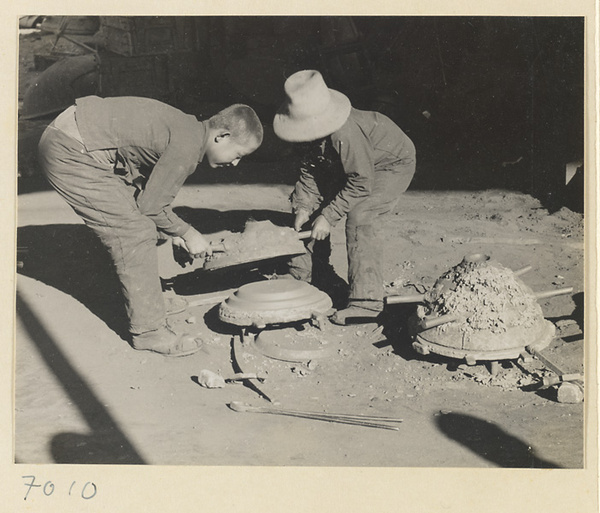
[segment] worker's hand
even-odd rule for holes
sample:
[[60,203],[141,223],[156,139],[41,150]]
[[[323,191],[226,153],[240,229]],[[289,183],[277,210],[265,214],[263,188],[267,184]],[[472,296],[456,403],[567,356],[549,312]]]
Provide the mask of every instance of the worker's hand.
[[316,240],[323,240],[327,238],[330,234],[331,226],[327,220],[323,215],[319,215],[315,220],[312,225],[312,232],[311,237]]
[[212,254],[212,249],[209,242],[205,239],[203,235],[192,227],[190,227],[186,233],[181,237],[185,244],[185,248],[191,257],[196,258],[203,258]]
[[309,220],[310,216],[309,212],[308,211],[303,209],[299,209],[296,213],[294,224],[294,229],[297,231],[301,231],[303,225]]
[[174,259],[180,266],[185,268],[189,264],[193,264],[193,259],[190,255],[185,242],[182,237],[172,237],[172,245],[173,255]]

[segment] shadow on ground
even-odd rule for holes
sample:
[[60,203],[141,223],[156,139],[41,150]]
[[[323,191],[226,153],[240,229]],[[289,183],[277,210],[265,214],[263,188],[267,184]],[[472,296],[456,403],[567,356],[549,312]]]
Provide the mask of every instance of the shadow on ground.
[[265,209],[245,210],[234,210],[220,211],[212,209],[195,208],[187,207],[176,207],[172,210],[179,216],[203,234],[209,234],[223,231],[238,232],[243,232],[247,220],[263,221],[268,220],[277,226],[285,226],[289,227],[293,226],[294,215],[290,213]]
[[534,450],[526,443],[506,432],[493,423],[469,415],[456,413],[448,413],[437,417],[436,422],[439,429],[449,438],[461,444],[473,452],[500,467],[507,468],[562,468],[554,463],[537,457]]
[[38,280],[71,296],[85,306],[111,329],[122,337],[126,337],[128,331],[119,282],[108,253],[102,244],[92,231],[84,225],[64,224],[29,226],[19,228],[17,234],[18,259],[24,264],[18,271],[19,274]]
[[[76,224],[54,224],[19,227],[17,235],[18,260],[23,264],[17,273],[40,281],[69,295],[81,303],[123,339],[128,337],[128,324],[124,309],[119,280],[116,274],[109,254],[101,242],[87,226]],[[221,231],[243,231],[247,219],[270,220],[276,225],[290,226],[291,214],[268,210],[237,210],[225,212],[209,209],[195,209],[182,207],[177,209],[178,214],[201,232],[209,234]],[[203,271],[185,272],[171,279],[169,283],[163,282],[163,286],[183,295],[199,294],[237,287],[244,283],[261,279],[261,272],[251,266],[240,266],[236,268],[207,272]],[[264,268],[271,271],[282,263],[276,259]]]
[[81,414],[90,428],[91,434],[69,433],[59,433],[52,438],[50,446],[53,458],[56,463],[87,464],[144,464],[145,462],[85,381],[66,357],[26,302],[17,293],[16,304],[17,313],[41,356]]

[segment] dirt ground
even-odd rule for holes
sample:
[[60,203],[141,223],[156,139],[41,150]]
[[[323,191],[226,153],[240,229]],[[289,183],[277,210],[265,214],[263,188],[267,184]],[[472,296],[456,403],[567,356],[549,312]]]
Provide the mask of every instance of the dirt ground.
[[[171,359],[132,350],[121,336],[123,323],[115,280],[97,244],[56,194],[48,190],[19,197],[19,244],[27,247],[19,273],[17,294],[16,459],[23,462],[71,462],[233,465],[270,465],[582,467],[583,460],[583,404],[558,403],[553,389],[529,392],[527,387],[543,374],[538,368],[532,375],[505,361],[495,376],[486,365],[467,366],[458,361],[415,353],[405,333],[405,320],[412,305],[389,306],[384,332],[380,335],[375,325],[346,327],[324,326],[324,337],[339,348],[334,356],[307,364],[291,363],[255,356],[242,371],[267,370],[269,379],[260,387],[287,409],[368,414],[403,418],[398,432],[278,416],[231,412],[226,405],[233,400],[259,405],[269,404],[250,388],[232,383],[221,389],[200,388],[195,379],[204,368],[228,377],[234,373],[230,343],[239,330],[219,322],[216,304],[200,305],[174,317],[172,323],[202,335],[205,347],[191,358]],[[484,252],[511,269],[534,266],[523,278],[536,291],[572,285],[574,293],[540,301],[545,317],[556,325],[558,336],[543,353],[567,372],[583,372],[583,253],[581,216],[565,210],[550,215],[529,196],[498,191],[474,193],[409,192],[385,226],[387,237],[385,276],[394,294],[414,291],[407,283],[431,285],[436,277],[468,253]],[[287,207],[288,186],[238,185],[187,185],[177,198],[177,209],[200,210],[206,223],[228,217],[275,217]],[[215,275],[199,270],[186,274],[173,261],[168,243],[159,248],[167,293],[198,299],[262,278],[251,271]],[[342,277],[345,272],[344,235],[341,225],[334,230],[332,263]],[[476,236],[488,238],[489,243],[450,242]],[[513,238],[514,244],[493,242]],[[220,209],[236,204],[235,212]]]
[[[84,225],[55,192],[40,186],[18,196],[18,259],[23,262],[17,281],[15,459],[23,463],[90,463],[172,465],[232,465],[583,468],[585,454],[584,417],[586,403],[558,403],[555,387],[540,391],[535,384],[550,373],[537,361],[503,361],[495,373],[487,364],[467,365],[462,361],[434,355],[422,356],[414,350],[405,324],[415,305],[389,305],[381,324],[339,327],[326,323],[321,330],[307,323],[295,328],[299,335],[320,337],[337,349],[327,358],[300,363],[280,361],[254,353],[242,357],[243,372],[266,371],[268,379],[258,386],[284,409],[384,416],[403,419],[395,431],[282,416],[234,412],[226,405],[234,400],[267,407],[271,404],[250,387],[234,383],[212,390],[198,385],[198,373],[207,369],[229,378],[237,370],[231,344],[241,329],[218,321],[218,302],[238,286],[268,276],[269,266],[216,271],[184,270],[174,262],[169,243],[158,246],[165,293],[205,302],[171,318],[175,327],[195,332],[205,340],[201,351],[190,357],[173,359],[131,349],[123,337],[125,324],[117,284],[106,254]],[[587,372],[583,332],[584,280],[583,216],[565,208],[551,214],[529,195],[506,191],[408,191],[384,225],[386,237],[384,278],[390,295],[414,293],[417,288],[430,287],[441,274],[472,253],[483,253],[512,270],[533,266],[522,278],[535,291],[573,286],[573,293],[539,300],[544,316],[556,326],[556,337],[542,353],[567,373]],[[240,231],[248,218],[290,225],[289,184],[257,183],[210,184],[198,180],[186,185],[176,199],[175,210],[216,241],[225,230]],[[332,231],[332,266],[343,279],[347,271],[343,223]],[[236,173],[258,176],[288,163],[242,162]],[[21,126],[20,139],[40,128],[35,123]]]

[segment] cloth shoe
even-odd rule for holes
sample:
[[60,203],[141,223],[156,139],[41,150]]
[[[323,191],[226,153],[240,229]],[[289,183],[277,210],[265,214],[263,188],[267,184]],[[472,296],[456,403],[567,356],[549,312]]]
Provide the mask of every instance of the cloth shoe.
[[202,347],[202,340],[186,333],[182,334],[178,334],[174,332],[165,325],[157,330],[132,335],[132,347],[137,350],[144,350],[157,353],[169,357],[179,357],[188,356],[197,352]]
[[169,297],[165,298],[165,307],[167,316],[176,314],[181,313],[187,310],[188,304],[185,299],[178,296],[173,297]]
[[382,308],[378,308],[378,305],[374,305],[370,308],[351,304],[347,307],[337,311],[330,317],[330,321],[334,324],[344,326],[354,324],[362,324],[377,323],[382,312]]

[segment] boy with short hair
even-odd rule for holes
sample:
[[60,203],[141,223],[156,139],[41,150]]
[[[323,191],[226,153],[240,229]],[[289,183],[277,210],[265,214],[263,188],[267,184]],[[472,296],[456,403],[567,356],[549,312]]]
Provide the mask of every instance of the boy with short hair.
[[[295,278],[309,281],[314,280],[313,259],[318,256],[320,240],[329,246],[330,229],[345,216],[348,265],[349,296],[346,307],[337,311],[331,319],[334,323],[341,324],[352,318],[373,319],[382,311],[384,292],[382,269],[383,238],[380,219],[395,208],[402,193],[406,191],[414,175],[416,162],[415,146],[406,134],[391,120],[383,114],[355,109],[344,94],[328,88],[321,74],[314,70],[304,70],[291,75],[286,81],[284,87],[286,99],[274,119],[274,131],[281,140],[297,143],[303,157],[299,179],[292,194],[292,204],[295,215],[294,228],[299,231],[309,220],[313,239],[308,243],[309,254],[292,259],[290,272]],[[330,251],[328,247],[320,252],[328,258]]]
[[130,325],[131,345],[137,350],[146,350],[169,356],[184,356],[195,353],[200,348],[200,340],[186,334],[175,334],[166,323],[167,310],[185,310],[186,303],[165,305],[158,270],[157,237],[159,231],[171,237],[174,245],[182,247],[194,258],[212,254],[209,242],[196,230],[173,212],[170,205],[185,181],[204,158],[213,167],[237,166],[241,158],[255,151],[262,142],[263,128],[256,114],[250,107],[238,104],[230,106],[206,121],[198,121],[195,117],[154,99],[135,97],[104,98],[89,96],[77,100],[48,126],[39,143],[39,156],[42,169],[50,183],[84,221],[99,237],[110,253],[120,280]]

